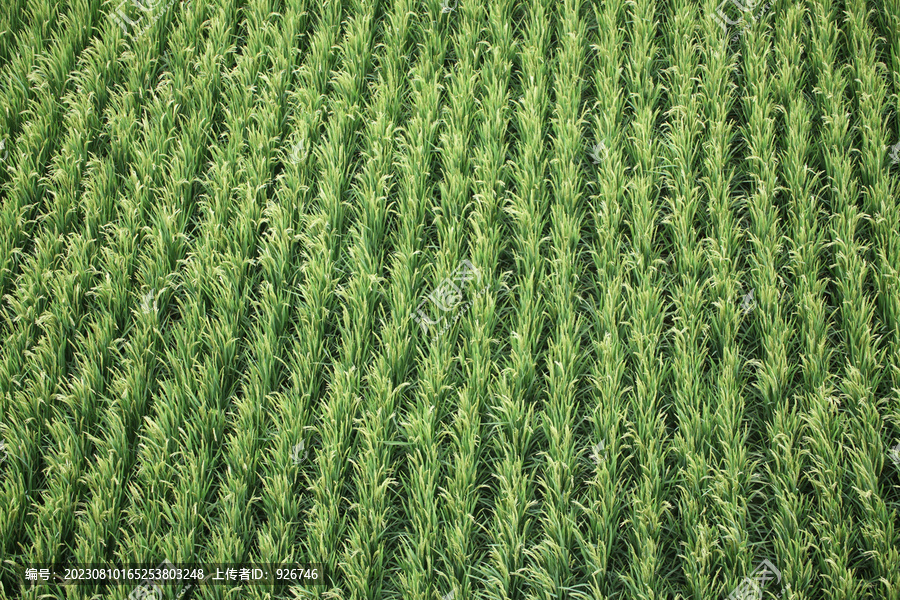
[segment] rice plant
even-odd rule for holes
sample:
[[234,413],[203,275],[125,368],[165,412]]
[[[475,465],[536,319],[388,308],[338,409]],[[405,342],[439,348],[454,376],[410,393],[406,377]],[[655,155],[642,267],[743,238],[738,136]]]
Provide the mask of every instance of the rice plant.
[[[900,158],[900,6],[896,1],[478,0],[9,0],[0,14],[0,598],[324,598],[441,600],[851,598],[900,598]],[[181,565],[316,566],[325,577],[318,583],[108,581],[62,582],[63,565],[121,567],[168,562]]]

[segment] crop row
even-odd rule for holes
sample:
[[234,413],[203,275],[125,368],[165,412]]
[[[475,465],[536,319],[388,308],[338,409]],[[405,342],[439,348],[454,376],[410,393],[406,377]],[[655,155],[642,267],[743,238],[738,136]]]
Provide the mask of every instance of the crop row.
[[[722,31],[716,0],[561,1],[259,0],[173,3],[144,34],[127,37],[111,16],[117,3],[83,0],[51,5],[22,0],[0,10],[0,106],[6,138],[0,214],[0,331],[0,440],[0,550],[17,561],[320,562],[331,576],[328,586],[301,591],[321,598],[725,598],[768,559],[787,598],[895,598],[900,591],[894,446],[900,431],[899,210],[891,146],[897,142],[899,9],[855,0],[776,1]],[[202,587],[197,597],[226,597],[237,591]],[[0,582],[12,586],[11,562],[2,563]],[[85,599],[101,592],[87,586],[68,593]]]

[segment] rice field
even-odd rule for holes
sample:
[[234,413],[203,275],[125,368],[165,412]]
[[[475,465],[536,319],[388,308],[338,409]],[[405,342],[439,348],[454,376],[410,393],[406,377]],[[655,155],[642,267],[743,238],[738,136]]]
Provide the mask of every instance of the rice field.
[[[0,598],[470,600],[900,599],[900,0],[54,0],[4,0],[0,20]],[[178,564],[318,564],[322,585],[110,586],[21,580],[24,566],[62,563],[115,566],[165,561]]]

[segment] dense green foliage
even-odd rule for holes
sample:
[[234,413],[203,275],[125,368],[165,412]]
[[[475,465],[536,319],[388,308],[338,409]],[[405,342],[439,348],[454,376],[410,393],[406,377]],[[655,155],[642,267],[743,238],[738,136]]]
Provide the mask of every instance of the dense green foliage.
[[900,312],[900,0],[776,0],[741,13],[721,0],[165,0],[140,0],[156,12],[118,11],[135,0],[8,0],[0,12],[0,597],[128,598],[133,586],[20,588],[17,567],[27,563],[322,563],[331,579],[324,587],[199,587],[192,598],[318,597],[377,600],[719,599],[727,597],[767,559],[780,576],[764,587],[765,598],[900,600]]

